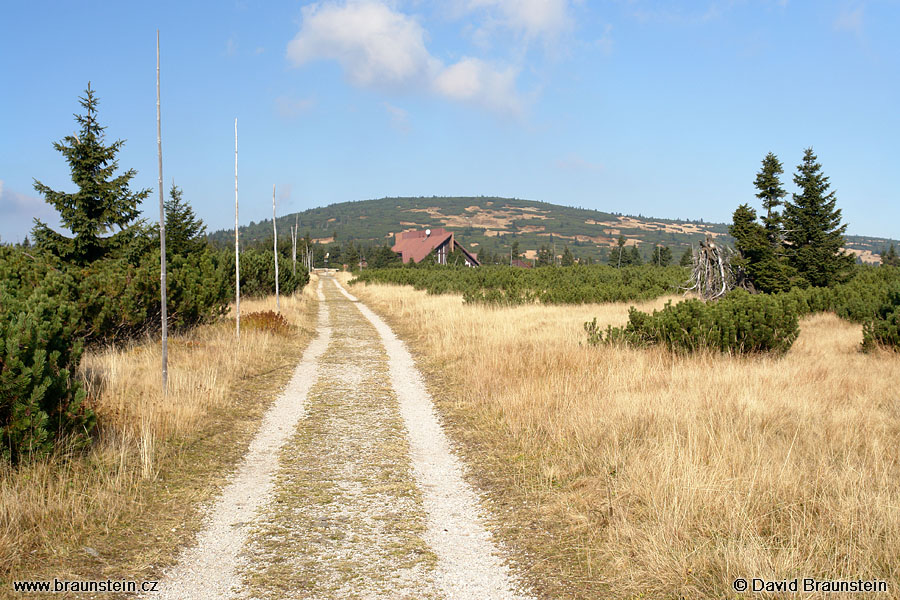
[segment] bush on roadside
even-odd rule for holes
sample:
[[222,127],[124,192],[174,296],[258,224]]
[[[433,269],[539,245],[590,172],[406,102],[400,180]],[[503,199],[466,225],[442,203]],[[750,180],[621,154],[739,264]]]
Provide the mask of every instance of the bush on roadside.
[[[84,335],[90,341],[112,341],[130,338],[159,329],[161,308],[159,265],[159,249],[153,249],[136,267],[123,259],[109,259],[96,262],[78,271],[78,297],[84,316]],[[206,251],[188,256],[174,256],[167,266],[167,308],[170,330],[182,331],[198,324],[211,321],[225,313],[231,294],[228,284],[227,265],[216,253]]]
[[77,336],[81,315],[76,305],[57,293],[69,289],[72,284],[65,273],[51,271],[42,285],[26,292],[21,289],[11,289],[10,281],[0,278],[0,420],[0,453],[5,460],[16,463],[27,457],[47,455],[61,439],[67,438],[77,446],[86,443],[95,423],[95,415],[85,404],[85,392],[76,375],[82,352],[82,343]]
[[[272,250],[247,249],[241,252],[240,261],[241,295],[248,297],[261,297],[275,294],[275,270]],[[279,258],[279,290],[281,294],[287,295],[303,288],[309,280],[308,272],[302,268],[297,268],[296,275],[292,274],[290,257],[280,253]],[[226,251],[220,255],[224,263],[228,265],[228,285],[233,296],[234,290],[234,260],[233,255]]]

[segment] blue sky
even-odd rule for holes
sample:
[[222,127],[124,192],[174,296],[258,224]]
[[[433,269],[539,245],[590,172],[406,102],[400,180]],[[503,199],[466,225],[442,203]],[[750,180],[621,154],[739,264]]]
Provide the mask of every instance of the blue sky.
[[[6,3],[0,30],[0,240],[17,241],[29,232],[34,215],[54,223],[53,211],[32,190],[33,177],[57,189],[72,190],[67,165],[51,144],[74,131],[78,100],[89,80],[100,98],[100,117],[110,139],[126,139],[119,166],[136,169],[135,188],[156,187],[155,30],[161,34],[164,177],[167,189],[173,178],[212,231],[233,225],[233,118],[239,119],[241,223],[271,217],[271,184],[278,185],[279,215],[336,202],[400,195],[500,195],[649,216],[728,222],[737,204],[755,201],[752,183],[764,155],[771,150],[785,163],[787,189],[805,147],[812,145],[836,193],[849,233],[900,238],[900,44],[895,43],[900,7],[897,1],[726,0],[703,2],[551,0],[426,0],[175,2],[33,2]],[[143,208],[152,220],[158,213],[155,194]]]

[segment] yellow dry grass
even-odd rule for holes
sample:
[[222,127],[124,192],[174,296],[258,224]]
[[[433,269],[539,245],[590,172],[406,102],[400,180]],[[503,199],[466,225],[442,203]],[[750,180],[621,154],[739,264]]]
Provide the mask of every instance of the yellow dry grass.
[[[289,342],[282,336],[242,327],[240,342],[235,342],[234,321],[229,319],[169,338],[169,394],[161,394],[161,348],[158,339],[138,341],[124,347],[95,348],[84,353],[81,366],[90,404],[99,419],[96,441],[86,453],[66,457],[65,453],[13,469],[0,464],[0,597],[8,588],[11,580],[32,578],[36,574],[64,577],[68,573],[85,575],[83,561],[98,553],[94,547],[128,545],[127,539],[106,543],[109,534],[127,537],[131,521],[161,493],[169,494],[171,482],[156,482],[161,470],[188,468],[194,481],[177,483],[197,488],[209,485],[201,476],[204,469],[228,468],[219,456],[194,456],[199,435],[209,438],[211,425],[226,432],[237,426],[235,386],[247,378],[258,377],[279,362]],[[297,328],[290,335],[295,345],[313,336],[316,300],[313,281],[300,294],[281,298],[281,314]],[[149,566],[115,563],[120,557],[103,556],[95,566],[98,571],[109,569],[117,577]],[[242,314],[275,309],[275,298],[243,301]],[[158,548],[157,557],[173,552],[174,548]],[[185,489],[184,497],[197,496],[197,490]],[[153,540],[141,540],[140,544],[153,544]],[[180,462],[189,455],[187,466]],[[49,574],[47,564],[55,565]]]
[[[735,577],[858,579],[887,579],[890,597],[900,597],[900,385],[900,356],[894,353],[860,354],[861,328],[825,313],[802,319],[800,337],[786,356],[741,358],[715,354],[677,355],[664,350],[585,346],[584,322],[596,317],[601,325],[625,323],[628,305],[485,307],[464,305],[458,296],[432,296],[406,288],[360,284],[352,292],[390,320],[420,355],[420,362],[431,374],[431,387],[498,506],[513,507],[497,526],[522,552],[533,579],[550,596],[628,598],[732,598],[731,583]],[[662,299],[638,307],[645,310],[663,305]]]

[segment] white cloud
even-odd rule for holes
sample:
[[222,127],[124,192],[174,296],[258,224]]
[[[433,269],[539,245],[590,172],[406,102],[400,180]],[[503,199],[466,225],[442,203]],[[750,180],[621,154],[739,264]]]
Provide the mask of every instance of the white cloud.
[[304,8],[302,26],[296,37],[288,44],[287,57],[296,67],[317,59],[331,59],[339,62],[355,85],[378,86],[407,85],[417,79],[425,77],[439,65],[425,47],[425,30],[409,16],[394,11],[380,2],[364,0],[347,3],[343,6],[315,4]]
[[275,99],[276,112],[279,116],[285,119],[292,119],[311,109],[315,104],[313,100],[308,98],[302,99],[293,99],[286,96],[280,96]]
[[569,10],[569,0],[467,0],[467,6],[469,10],[485,9],[491,12],[495,22],[510,29],[520,33],[529,39],[541,37],[551,39],[572,28],[574,22]]
[[522,103],[515,89],[515,84],[518,73],[515,68],[497,69],[480,59],[467,57],[443,70],[434,80],[434,88],[441,95],[454,100],[478,104],[502,112],[521,113]]
[[477,58],[464,58],[449,67],[429,52],[425,44],[427,32],[414,18],[396,11],[379,0],[351,0],[344,4],[315,4],[304,8],[301,29],[287,47],[287,57],[294,66],[301,66],[314,60],[336,60],[355,86],[395,90],[424,90],[452,100],[468,103],[507,113],[521,114],[523,103],[516,90],[517,69],[496,67]]
[[840,13],[833,22],[833,26],[836,31],[846,31],[861,37],[863,30],[864,6],[860,5],[854,10],[845,10]]
[[0,237],[3,241],[18,242],[31,232],[33,225],[33,218],[37,217],[53,226],[58,225],[58,215],[43,199],[18,193],[8,187],[0,179],[0,214],[4,215],[0,223]]

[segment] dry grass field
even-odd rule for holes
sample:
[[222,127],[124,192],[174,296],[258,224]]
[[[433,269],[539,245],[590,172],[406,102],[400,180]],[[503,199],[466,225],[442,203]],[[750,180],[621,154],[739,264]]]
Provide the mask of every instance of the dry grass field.
[[[628,304],[494,308],[464,305],[458,296],[432,296],[406,288],[358,284],[352,289],[409,341],[429,379],[429,387],[494,506],[503,513],[496,524],[527,569],[531,582],[547,597],[596,598],[726,598],[760,596],[735,594],[730,584],[738,577],[887,580],[889,591],[878,598],[900,596],[900,355],[886,352],[860,354],[861,328],[824,313],[801,320],[801,335],[787,356],[740,358],[716,354],[676,355],[664,350],[585,346],[584,322],[598,316],[598,323],[620,325],[626,321]],[[662,307],[665,298],[638,307]],[[867,597],[863,593],[828,597]]]
[[[197,328],[186,334],[169,337],[169,394],[163,395],[160,388],[160,345],[158,340],[142,340],[126,347],[89,350],[83,357],[81,370],[99,425],[96,441],[86,453],[68,457],[62,454],[12,470],[0,462],[0,591],[0,596],[10,592],[10,581],[28,579],[152,578],[174,555],[196,525],[196,507],[214,492],[217,484],[239,458],[264,409],[287,379],[315,329],[315,280],[298,295],[281,299],[281,313],[291,325],[283,335],[243,320],[240,342],[235,341],[233,319]],[[242,315],[276,309],[273,298],[242,301]]]

